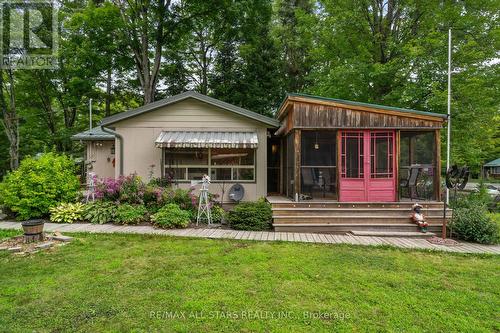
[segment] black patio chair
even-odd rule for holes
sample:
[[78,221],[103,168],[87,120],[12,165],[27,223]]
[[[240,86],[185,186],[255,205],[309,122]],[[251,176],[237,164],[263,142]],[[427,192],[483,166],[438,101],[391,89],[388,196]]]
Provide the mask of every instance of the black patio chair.
[[420,168],[418,167],[410,167],[408,175],[408,177],[400,182],[400,189],[406,188],[411,201],[414,197],[418,198],[419,196],[416,185],[420,172]]

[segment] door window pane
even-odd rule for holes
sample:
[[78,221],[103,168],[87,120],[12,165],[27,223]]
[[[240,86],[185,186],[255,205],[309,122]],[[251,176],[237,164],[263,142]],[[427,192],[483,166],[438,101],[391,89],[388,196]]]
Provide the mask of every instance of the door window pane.
[[371,174],[371,178],[393,178],[393,132],[376,132],[371,134],[371,150],[370,154]]
[[364,176],[363,154],[364,150],[363,133],[361,132],[343,132],[342,135],[342,177],[347,178],[363,178]]

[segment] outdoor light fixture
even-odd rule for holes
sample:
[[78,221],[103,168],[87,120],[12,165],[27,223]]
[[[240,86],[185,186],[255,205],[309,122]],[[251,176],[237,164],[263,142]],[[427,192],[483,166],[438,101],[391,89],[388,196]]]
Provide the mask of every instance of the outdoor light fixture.
[[318,137],[318,133],[316,133],[316,140],[314,145],[314,149],[318,150],[319,148]]

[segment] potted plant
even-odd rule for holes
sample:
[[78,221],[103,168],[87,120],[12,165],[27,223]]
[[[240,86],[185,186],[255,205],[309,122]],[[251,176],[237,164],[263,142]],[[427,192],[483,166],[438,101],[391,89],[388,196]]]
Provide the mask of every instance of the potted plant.
[[34,220],[30,220],[21,222],[22,228],[23,226],[24,235],[27,237],[37,238],[41,239],[43,235],[44,221],[45,220],[38,219]]

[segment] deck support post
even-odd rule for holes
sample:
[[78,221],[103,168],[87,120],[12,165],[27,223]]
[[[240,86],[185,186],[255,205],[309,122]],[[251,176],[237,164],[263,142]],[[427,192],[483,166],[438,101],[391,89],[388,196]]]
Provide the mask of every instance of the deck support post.
[[294,197],[295,199],[299,198],[300,201],[301,185],[301,176],[300,172],[301,164],[301,130],[295,130],[294,133],[294,143],[295,153],[294,151],[295,156],[294,160],[295,164],[294,169]]

